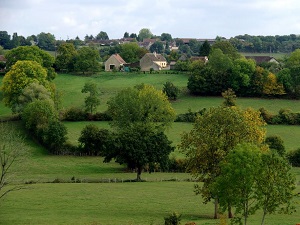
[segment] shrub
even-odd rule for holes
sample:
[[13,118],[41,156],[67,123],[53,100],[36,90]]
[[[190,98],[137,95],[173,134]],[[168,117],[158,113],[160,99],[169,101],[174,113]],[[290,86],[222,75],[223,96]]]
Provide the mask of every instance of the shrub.
[[84,121],[88,119],[88,114],[81,109],[81,108],[76,107],[72,107],[68,109],[67,109],[64,114],[64,120],[69,121]]
[[164,84],[163,91],[167,96],[170,99],[176,100],[180,92],[180,89],[171,82],[169,81],[168,81]]
[[299,167],[300,167],[300,148],[299,148],[296,150],[292,151],[287,154],[287,157],[292,166]]
[[278,154],[279,155],[282,157],[284,157],[286,153],[283,140],[281,137],[274,135],[275,136],[270,136],[266,138],[265,142],[270,146],[268,147],[272,150],[275,150]]
[[168,171],[171,172],[186,172],[186,166],[187,162],[186,159],[180,159],[173,157],[171,157],[168,164]]
[[110,115],[106,112],[98,112],[93,115],[93,120],[98,121],[112,121],[112,119]]
[[267,124],[274,124],[273,117],[274,119],[274,115],[273,115],[268,111],[264,108],[260,108],[259,110],[263,119],[264,119]]
[[175,212],[172,213],[168,216],[164,218],[165,221],[165,225],[179,225],[181,220],[181,214],[179,214]]
[[182,114],[178,114],[175,120],[175,122],[195,122],[195,120],[198,114],[199,115],[203,115],[206,110],[206,108],[204,108],[202,109],[197,112],[192,112],[190,108],[187,113]]

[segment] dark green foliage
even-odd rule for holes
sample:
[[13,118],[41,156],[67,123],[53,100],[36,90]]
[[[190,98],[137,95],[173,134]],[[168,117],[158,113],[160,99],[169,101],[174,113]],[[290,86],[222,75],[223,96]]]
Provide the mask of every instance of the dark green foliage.
[[207,40],[200,46],[200,48],[199,55],[202,56],[208,56],[210,53],[211,48],[210,45]]
[[64,147],[64,145],[67,139],[67,129],[63,123],[57,120],[52,120],[54,121],[50,121],[48,126],[43,132],[43,144],[53,153],[59,153]]
[[205,113],[206,109],[207,108],[204,108],[202,109],[197,112],[192,112],[191,109],[188,109],[188,112],[183,114],[178,114],[175,120],[175,122],[193,122],[191,123],[195,122],[196,119],[198,115],[203,115]]
[[105,153],[105,162],[109,162],[114,158],[116,162],[122,164],[126,164],[129,169],[136,169],[137,173],[137,181],[141,180],[140,176],[145,165],[149,165],[149,171],[152,172],[156,164],[159,164],[162,169],[166,167],[169,159],[169,155],[174,149],[167,137],[163,132],[153,130],[149,127],[141,126],[136,126],[123,130],[116,134],[115,145],[110,151]]
[[286,151],[284,145],[283,139],[279,136],[273,135],[275,136],[270,136],[266,138],[265,143],[268,144],[270,149],[276,152],[279,156],[284,157],[286,155]]
[[267,124],[273,124],[273,121],[274,115],[272,114],[264,108],[260,108],[259,110],[261,114],[262,117]]
[[292,166],[299,167],[300,167],[300,148],[299,148],[296,150],[292,151],[287,154],[287,157]]
[[78,54],[75,59],[75,65],[74,63],[75,70],[83,73],[84,75],[85,73],[86,72],[90,72],[94,73],[98,71],[99,71],[100,67],[99,61],[100,57],[99,53],[97,50],[90,47],[83,47],[78,50]]
[[153,52],[151,53],[155,52],[160,54],[164,52],[164,46],[162,42],[158,42],[158,41],[154,43],[153,43],[150,48],[150,50],[149,48],[150,52]]
[[165,224],[166,225],[180,225],[181,223],[180,224],[181,218],[181,214],[179,214],[175,212],[171,213],[169,216],[165,217],[164,216]]
[[176,100],[178,96],[178,95],[180,92],[179,88],[172,83],[173,82],[168,81],[164,84],[163,91],[168,97],[170,99]]
[[100,129],[96,126],[91,124],[92,125],[87,125],[81,132],[81,134],[78,140],[80,144],[78,150],[81,154],[82,153],[90,155],[104,155],[111,149],[109,148],[113,148],[113,135],[109,130],[105,129]]
[[72,107],[68,109],[67,109],[64,114],[64,120],[67,121],[83,121],[87,119],[88,118],[87,113],[82,110],[81,108],[76,107]]
[[43,32],[37,35],[37,39],[38,43],[37,42],[38,47],[39,47],[44,50],[51,51],[55,51],[55,45],[56,41],[54,35],[49,33],[45,33]]

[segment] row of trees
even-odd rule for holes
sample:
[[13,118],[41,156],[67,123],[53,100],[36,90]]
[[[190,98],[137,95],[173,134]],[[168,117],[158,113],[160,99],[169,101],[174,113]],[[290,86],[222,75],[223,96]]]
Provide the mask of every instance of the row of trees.
[[209,55],[209,60],[206,64],[200,61],[190,62],[183,62],[179,63],[177,68],[183,70],[187,70],[191,72],[188,83],[188,88],[192,94],[201,95],[217,95],[230,87],[240,96],[248,96],[263,97],[274,96],[278,97],[285,96],[289,98],[300,98],[299,86],[300,88],[299,72],[300,50],[296,50],[287,58],[279,64],[273,63],[268,63],[257,65],[253,59],[247,59],[238,53],[236,49],[227,41],[220,41],[213,45]]

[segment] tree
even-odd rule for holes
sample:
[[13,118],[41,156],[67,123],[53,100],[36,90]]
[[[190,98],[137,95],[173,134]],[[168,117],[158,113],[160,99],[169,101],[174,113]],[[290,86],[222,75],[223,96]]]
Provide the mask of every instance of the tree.
[[275,135],[271,136],[266,137],[265,143],[268,144],[269,148],[274,151],[277,152],[278,155],[282,157],[285,157],[286,153],[286,152],[283,139],[279,136]]
[[[196,186],[196,193],[201,194],[206,202],[210,201],[213,197],[217,206],[217,196],[212,196],[210,192],[210,186],[220,174],[220,162],[224,160],[225,156],[238,144],[245,142],[253,143],[258,145],[262,144],[265,138],[265,129],[261,128],[265,124],[258,111],[255,111],[251,109],[244,110],[234,107],[219,107],[210,109],[196,119],[195,123],[191,131],[182,135],[181,143],[179,147],[186,154],[188,169],[194,177],[204,182],[203,186]],[[215,219],[217,216],[217,207],[215,209]]]
[[236,97],[235,93],[232,89],[228,89],[227,91],[222,92],[222,96],[224,99],[223,106],[225,107],[229,107],[236,106]]
[[263,214],[262,218],[261,225],[263,225],[267,214],[272,214],[276,212],[276,211],[288,213],[293,208],[291,205],[291,201],[293,197],[293,192],[295,188],[295,178],[291,172],[291,167],[285,158],[281,157],[275,152],[266,152],[262,156],[261,166],[258,167],[259,171],[258,176],[256,176],[256,189],[255,187],[257,203],[258,207],[262,208]]
[[150,126],[154,128],[165,129],[165,127],[171,125],[175,118],[175,112],[168,100],[167,96],[161,91],[157,90],[151,85],[146,85],[142,84],[137,86],[133,88],[127,88],[121,91],[115,96],[111,98],[108,102],[108,114],[113,118],[112,125],[120,130],[134,125],[135,124],[139,124],[142,126]]
[[168,158],[169,153],[174,150],[163,131],[175,120],[175,112],[168,100],[166,95],[160,91],[156,90],[153,86],[141,84],[133,88],[128,88],[121,91],[114,97],[108,101],[108,114],[113,118],[112,125],[117,131],[117,136],[116,145],[113,151],[108,152],[105,157],[105,161],[109,161],[113,158],[121,164],[127,164],[128,168],[137,169],[137,178],[138,182],[143,168],[147,163],[151,168],[155,163],[159,163],[161,167],[164,167]]
[[138,39],[139,37],[139,41],[142,41],[147,38],[151,38],[153,35],[150,30],[151,29],[146,28],[142,28],[139,32]]
[[58,119],[58,114],[54,107],[54,105],[53,101],[49,100],[36,100],[36,101],[29,103],[24,109],[22,115],[22,120],[25,125],[25,127],[39,138],[42,139],[43,135],[43,131],[47,129],[48,127],[50,122],[55,121]]
[[171,82],[169,81],[168,81],[164,84],[163,91],[168,97],[170,99],[176,100],[180,91],[180,89]]
[[131,63],[138,62],[148,51],[144,48],[139,47],[139,46],[137,43],[133,42],[129,43],[125,43],[120,46],[120,55],[127,63]]
[[[1,122],[0,125],[0,134],[1,132],[0,139],[0,199],[10,192],[15,191],[22,188],[18,186],[10,187],[9,177],[12,171],[13,171],[13,167],[18,161],[22,159],[26,152],[26,147],[24,143],[24,139],[21,135],[17,133],[10,127],[8,125]],[[10,188],[5,188],[8,186]]]
[[97,34],[96,39],[97,40],[109,40],[109,38],[106,32],[102,31],[101,30],[99,34]]
[[199,55],[202,56],[208,56],[210,53],[211,48],[210,45],[206,39],[205,42],[200,46]]
[[58,54],[56,58],[55,63],[58,69],[64,71],[73,71],[74,69],[74,62],[77,55],[77,52],[73,44],[71,43],[64,43],[58,46],[57,52]]
[[281,95],[285,94],[284,88],[282,84],[280,84],[277,82],[277,78],[274,74],[269,72],[266,78],[265,79],[263,87],[263,94],[268,95]]
[[41,33],[37,35],[37,46],[44,50],[51,51],[55,51],[55,47],[56,41],[55,36],[53,34],[41,32]]
[[141,181],[141,174],[143,169],[147,164],[149,167],[149,171],[153,171],[157,163],[161,168],[165,168],[167,164],[169,159],[169,154],[175,149],[171,145],[171,141],[169,141],[166,135],[161,131],[157,131],[148,126],[141,126],[138,124],[134,124],[134,125],[124,129],[117,133],[117,137],[115,141],[115,146],[106,153],[105,158],[105,162],[109,162],[113,158],[115,158],[115,161],[121,164],[126,164],[129,169],[136,169],[137,175],[137,181]]
[[171,42],[172,41],[172,37],[171,34],[167,33],[162,33],[160,37],[161,41]]
[[19,61],[13,65],[9,72],[5,74],[1,88],[3,92],[3,98],[5,105],[11,108],[14,113],[19,105],[19,98],[21,95],[24,88],[31,83],[36,83],[44,86],[48,91],[52,92],[52,88],[49,81],[47,79],[47,73],[45,69],[41,65],[34,61],[28,61]]
[[[220,165],[220,174],[215,180],[212,185],[212,193],[218,197],[222,212],[226,211],[229,204],[231,207],[235,207],[236,211],[235,214],[237,215],[241,214],[244,219],[244,225],[246,225],[249,215],[254,214],[258,207],[252,202],[255,201],[255,192],[254,188],[255,180],[259,175],[259,167],[261,163],[260,153],[260,149],[256,146],[251,144],[247,144],[243,143],[238,145],[231,151],[227,155]],[[235,220],[240,218],[236,216]]]
[[11,49],[10,40],[11,42],[10,38],[11,39],[10,35],[6,32],[8,31],[0,31],[0,45],[3,46],[4,49]]
[[8,72],[16,62],[22,60],[28,60],[37,62],[47,70],[47,78],[48,80],[52,80],[55,78],[56,74],[53,68],[54,60],[55,62],[54,57],[53,57],[48,53],[40,49],[36,46],[21,46],[11,50],[5,54],[5,58],[7,59],[6,64],[6,68]]
[[129,38],[129,33],[126,31],[123,36],[123,38]]
[[81,132],[81,134],[78,140],[78,141],[80,145],[80,151],[81,153],[85,153],[91,155],[98,155],[103,156],[108,152],[112,150],[115,142],[115,136],[113,133],[106,129],[99,129],[96,125],[90,124],[89,123]]
[[88,95],[85,99],[85,111],[90,113],[93,114],[93,113],[97,108],[98,105],[100,105],[100,100],[98,96],[99,94],[98,90],[97,85],[96,83],[86,82],[81,92],[84,93],[89,93],[89,97]]
[[228,41],[218,41],[212,45],[212,50],[219,49],[232,60],[237,59],[242,57],[238,52],[236,48]]
[[100,58],[99,52],[97,50],[90,47],[83,47],[78,50],[78,54],[75,60],[75,65],[74,63],[75,70],[80,71],[84,74],[86,73],[84,72],[91,72],[93,73],[99,70],[99,63],[98,61]]
[[159,42],[157,41],[155,42],[151,45],[149,50],[151,51],[149,52],[153,52],[151,53],[155,52],[160,54],[164,52],[164,46],[162,42]]
[[19,104],[18,102],[17,110],[15,111],[21,112],[26,105],[36,100],[43,100],[52,99],[51,92],[44,87],[44,86],[37,83],[30,83],[23,89],[21,94],[18,99]]

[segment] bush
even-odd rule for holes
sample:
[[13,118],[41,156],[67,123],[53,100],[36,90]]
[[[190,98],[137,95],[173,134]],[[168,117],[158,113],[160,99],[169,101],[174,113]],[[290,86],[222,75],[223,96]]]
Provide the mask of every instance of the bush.
[[269,147],[271,150],[275,150],[278,154],[279,155],[282,157],[284,157],[286,153],[283,140],[281,137],[274,135],[276,136],[271,136],[267,137],[265,141],[269,146]]
[[198,114],[199,115],[203,115],[205,113],[206,109],[207,108],[204,108],[202,109],[197,112],[192,112],[190,108],[187,113],[182,114],[178,114],[175,120],[175,122],[193,122],[191,123],[195,122],[195,120]]
[[63,116],[65,121],[84,121],[88,119],[88,114],[81,109],[81,108],[76,107],[72,107],[68,109],[67,109],[64,114],[64,116]]
[[164,218],[165,222],[165,225],[179,225],[181,220],[181,214],[179,214],[175,212],[174,212],[168,216]]
[[264,119],[267,124],[274,124],[273,117],[274,119],[274,115],[272,114],[264,108],[260,108],[259,110],[263,119]]
[[112,119],[110,115],[106,112],[98,112],[94,114],[92,118],[93,118],[94,121],[112,121]]
[[168,164],[168,171],[171,172],[186,172],[186,169],[187,163],[186,159],[180,159],[173,157],[171,157]]
[[292,166],[299,167],[300,167],[300,148],[299,148],[296,150],[292,151],[287,154],[287,157]]

